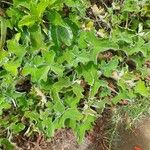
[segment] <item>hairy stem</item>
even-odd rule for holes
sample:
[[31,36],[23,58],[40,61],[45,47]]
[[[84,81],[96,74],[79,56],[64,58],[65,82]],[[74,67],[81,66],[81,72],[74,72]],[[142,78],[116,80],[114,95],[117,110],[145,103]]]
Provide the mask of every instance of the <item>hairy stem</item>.
[[6,39],[7,29],[6,24],[6,20],[2,17],[0,17],[1,25],[1,32],[0,45],[0,52],[2,50]]

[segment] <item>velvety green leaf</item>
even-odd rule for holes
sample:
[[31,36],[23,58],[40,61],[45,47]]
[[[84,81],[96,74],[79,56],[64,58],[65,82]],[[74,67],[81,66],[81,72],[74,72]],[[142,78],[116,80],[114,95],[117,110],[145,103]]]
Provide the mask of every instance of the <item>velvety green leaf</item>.
[[23,6],[27,8],[30,8],[30,0],[13,0],[13,2],[16,7],[19,6]]
[[71,108],[67,110],[66,110],[60,119],[59,124],[63,127],[65,127],[65,124],[64,126],[66,119],[77,120],[78,121],[82,119],[83,115],[75,108]]
[[34,25],[34,24],[37,20],[34,16],[28,15],[26,15],[19,21],[18,26],[22,27],[23,26],[30,26]]
[[96,109],[99,114],[103,112],[105,108],[107,103],[108,103],[107,100],[98,100],[100,101],[97,100],[93,102],[95,103],[92,104],[92,107],[96,108]]
[[65,96],[65,104],[71,108],[76,107],[80,100],[78,97],[71,96],[67,96],[66,98]]
[[71,85],[70,79],[66,77],[67,78],[60,78],[58,82],[57,82],[53,85],[53,89],[54,89],[59,92],[63,87],[67,87]]
[[9,53],[5,51],[0,51],[0,57],[1,55],[0,60],[0,66],[1,66],[6,63],[9,59],[8,60],[8,55]]
[[137,12],[141,9],[140,8],[138,5],[138,1],[134,0],[127,0],[129,1],[125,1],[124,6],[122,10],[122,11],[133,12]]
[[32,121],[36,121],[36,123],[39,119],[39,114],[37,112],[33,111],[26,111],[24,115],[26,118],[30,118]]
[[122,100],[128,100],[129,99],[128,92],[129,91],[122,91],[124,92],[120,91],[120,93],[117,93],[119,94],[112,99],[113,104],[116,104]]
[[83,94],[82,94],[84,90],[81,86],[82,85],[80,85],[77,83],[76,83],[72,85],[73,91],[76,95],[76,97],[80,99],[83,98]]
[[18,133],[22,131],[23,129],[24,131],[25,125],[21,123],[15,123],[17,124],[13,124],[11,127],[11,128],[14,133]]
[[64,89],[70,86],[71,84],[70,79],[68,78],[60,78],[59,81],[54,83],[51,90],[51,96],[54,101],[59,101],[60,104],[61,102],[60,103],[59,91],[60,93],[63,88],[64,88]]
[[44,133],[45,133],[47,137],[52,137],[54,134],[54,129],[53,125],[52,118],[44,118],[44,120],[42,122],[42,127],[44,131]]
[[65,107],[61,101],[61,100],[57,101],[56,101],[55,105],[53,106],[55,107],[53,107],[56,113],[61,113],[61,114],[65,111]]
[[36,67],[42,66],[44,63],[43,57],[42,57],[38,55],[36,56],[32,59],[32,65]]
[[47,48],[45,47],[46,43],[44,41],[44,37],[42,33],[41,29],[39,25],[35,25],[33,26],[29,29],[30,37],[30,41],[32,44],[31,50],[34,51],[40,50],[44,50]]
[[82,67],[78,69],[78,72],[79,76],[83,76],[86,82],[88,82],[88,84],[92,86],[94,83],[96,78],[97,80],[98,76],[98,73],[96,67],[95,68],[94,64],[90,63],[85,66],[82,66]]
[[132,55],[139,52],[143,52],[142,53],[144,56],[145,58],[149,49],[149,47],[146,43],[145,45],[145,41],[141,38],[140,39],[139,37],[138,42],[136,42],[134,46],[128,49],[129,52],[127,53],[130,55]]
[[[38,12],[37,16],[41,17],[45,10],[49,5],[50,1],[48,0],[41,0],[39,4],[38,2],[37,8],[37,12]],[[55,0],[53,0],[53,1],[54,1]]]
[[50,67],[49,66],[45,66],[45,67],[40,68],[36,70],[35,75],[36,79],[37,77],[37,81],[40,80],[38,81],[42,80],[46,81],[47,79],[47,75],[50,69]]
[[88,63],[91,59],[91,56],[89,52],[88,52],[84,49],[83,48],[81,52],[77,46],[74,46],[72,51],[73,57],[72,63],[73,61],[73,66],[75,66],[75,68],[78,64],[80,62],[84,64]]
[[116,70],[119,62],[117,58],[115,58],[113,59],[107,63],[104,61],[102,61],[100,65],[99,64],[99,68],[103,71],[101,72],[107,77],[111,77],[114,70],[115,71]]
[[92,124],[95,120],[95,117],[91,116],[86,116],[81,125],[80,123],[75,130],[78,136],[78,142],[81,143],[83,142],[86,131],[92,128]]
[[15,54],[19,59],[23,59],[22,58],[25,54],[26,52],[25,47],[21,45],[14,39],[15,40],[11,40],[7,41],[8,51]]
[[8,139],[4,138],[0,138],[0,145],[1,145],[8,150],[11,150],[15,148],[15,146],[11,143],[10,142]]
[[48,65],[52,65],[54,63],[54,59],[56,55],[54,51],[50,50],[52,51],[43,51],[42,54],[43,52],[43,56],[45,60]]
[[10,109],[11,108],[11,104],[10,104],[2,97],[0,97],[0,115],[2,115],[4,109],[5,110]]
[[31,66],[25,66],[22,73],[25,75],[27,75],[31,74],[32,78],[34,82],[40,82],[41,80],[46,81],[47,79],[47,75],[50,69],[50,66],[44,66],[39,68],[35,68]]
[[66,26],[65,23],[62,18],[60,14],[57,12],[53,10],[52,10],[48,12],[48,18],[51,23],[56,26],[64,26],[65,27]]
[[55,63],[51,66],[51,70],[56,73],[59,77],[62,77],[63,75],[64,67],[63,66],[56,63]]
[[20,63],[16,62],[7,62],[9,63],[4,64],[4,68],[10,73],[15,76],[17,76],[18,72],[18,68],[20,65]]
[[146,88],[145,82],[140,80],[140,81],[137,82],[135,88],[134,89],[135,93],[137,93],[145,97],[148,97],[149,94],[149,90],[147,86]]
[[99,81],[100,80],[95,80],[93,86],[91,86],[91,88],[89,97],[92,98],[93,98],[98,91],[99,88],[101,84]]
[[60,46],[62,44],[67,44],[65,45],[70,46],[72,42],[73,38],[73,34],[71,28],[68,26],[64,27],[60,26],[53,26],[51,29],[51,33],[53,41],[57,46]]

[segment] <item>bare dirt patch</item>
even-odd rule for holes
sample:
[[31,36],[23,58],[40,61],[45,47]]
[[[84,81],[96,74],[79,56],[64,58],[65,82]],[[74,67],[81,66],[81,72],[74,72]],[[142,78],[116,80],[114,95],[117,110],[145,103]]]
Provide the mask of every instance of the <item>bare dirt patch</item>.
[[126,130],[123,128],[121,128],[120,132],[119,130],[120,134],[120,140],[119,140],[117,145],[112,149],[115,150],[121,150],[119,149],[124,150],[150,150],[150,119],[144,119],[144,120],[137,124],[133,130],[132,131],[130,130]]

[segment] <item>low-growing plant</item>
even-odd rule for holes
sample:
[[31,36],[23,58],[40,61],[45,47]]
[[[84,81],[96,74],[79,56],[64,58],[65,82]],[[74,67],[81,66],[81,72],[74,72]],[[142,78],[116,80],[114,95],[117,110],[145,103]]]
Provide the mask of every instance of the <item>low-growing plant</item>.
[[0,54],[0,126],[0,144],[7,149],[12,149],[11,141],[14,135],[19,134],[29,136],[35,133],[42,133],[48,138],[52,137],[57,129],[68,127],[72,128],[79,142],[83,141],[86,131],[91,130],[96,118],[100,116],[106,106],[123,105],[124,101],[130,105],[134,105],[140,99],[149,99],[149,81],[150,61],[149,63],[150,51],[150,9],[150,5],[149,1],[128,0],[122,1],[113,1],[111,6],[107,6],[103,1],[100,8],[98,4],[91,6],[90,1],[84,0],[15,0],[7,1],[3,0],[0,3],[1,7],[0,11],[1,31]]

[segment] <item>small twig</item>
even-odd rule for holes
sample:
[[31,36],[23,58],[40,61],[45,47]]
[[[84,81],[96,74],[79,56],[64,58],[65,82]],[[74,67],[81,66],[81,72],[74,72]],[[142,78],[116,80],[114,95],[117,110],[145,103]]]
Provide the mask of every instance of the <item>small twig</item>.
[[14,99],[11,99],[13,104],[15,108],[17,107],[16,103]]
[[106,7],[107,11],[109,9],[103,0],[101,0],[102,4]]
[[113,92],[117,94],[119,94],[117,91],[112,88],[108,86],[106,87],[111,90]]
[[125,29],[129,28],[128,27],[128,15],[126,19]]

